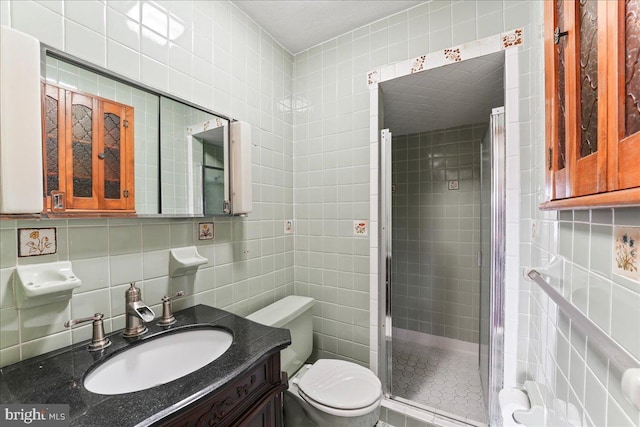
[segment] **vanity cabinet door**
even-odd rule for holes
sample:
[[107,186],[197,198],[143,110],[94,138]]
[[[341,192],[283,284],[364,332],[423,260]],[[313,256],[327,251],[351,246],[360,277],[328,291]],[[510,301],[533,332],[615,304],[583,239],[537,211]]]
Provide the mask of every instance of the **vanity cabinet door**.
[[288,387],[287,374],[280,371],[280,353],[266,356],[255,364],[247,373],[232,381],[227,385],[174,414],[154,424],[154,426],[170,427],[227,426],[240,427],[263,427],[282,426],[282,394]]
[[52,195],[58,192],[64,195],[64,210],[73,211],[135,211],[134,187],[133,108],[98,97],[76,92],[47,83],[43,88],[43,131],[45,194],[47,210],[52,210]]

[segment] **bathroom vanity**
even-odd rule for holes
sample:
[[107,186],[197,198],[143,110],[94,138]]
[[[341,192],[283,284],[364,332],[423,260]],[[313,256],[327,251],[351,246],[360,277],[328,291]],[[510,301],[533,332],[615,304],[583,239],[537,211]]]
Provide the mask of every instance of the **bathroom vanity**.
[[[175,313],[177,322],[169,327],[161,327],[152,322],[148,323],[149,333],[135,339],[124,339],[119,331],[110,335],[112,346],[97,352],[88,352],[86,343],[78,344],[0,369],[0,402],[4,404],[70,404],[71,426],[176,426],[207,425],[226,426],[230,425],[269,426],[282,425],[282,392],[287,389],[287,379],[280,366],[280,351],[291,343],[289,330],[268,327],[213,307],[198,305]],[[229,331],[233,336],[233,342],[226,352],[204,367],[170,382],[135,392],[109,395],[93,393],[87,390],[83,384],[85,376],[111,357],[147,340],[156,339],[161,334],[171,334],[186,330],[209,329],[213,328]],[[175,360],[176,366],[180,365],[181,360]]]

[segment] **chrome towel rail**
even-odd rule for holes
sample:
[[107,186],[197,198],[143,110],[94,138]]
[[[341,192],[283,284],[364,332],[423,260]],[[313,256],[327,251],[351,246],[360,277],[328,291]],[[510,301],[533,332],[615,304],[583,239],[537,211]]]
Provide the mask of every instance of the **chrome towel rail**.
[[525,269],[525,277],[536,283],[557,305],[570,319],[572,326],[588,337],[589,342],[595,343],[608,358],[623,372],[622,381],[622,390],[624,395],[636,408],[640,410],[640,362],[629,353],[561,294],[557,289],[547,282],[541,273],[534,269]]

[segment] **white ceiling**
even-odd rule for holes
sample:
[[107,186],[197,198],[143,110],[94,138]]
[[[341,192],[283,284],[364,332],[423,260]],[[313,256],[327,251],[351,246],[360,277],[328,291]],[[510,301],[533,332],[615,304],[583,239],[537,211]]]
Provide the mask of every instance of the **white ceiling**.
[[488,122],[491,109],[504,105],[504,52],[499,52],[413,74],[381,83],[384,105],[384,127],[389,128],[394,135],[403,135],[470,124]]
[[268,32],[277,41],[292,54],[296,54],[314,46],[360,27],[419,4],[425,1],[403,1],[397,0],[387,1],[315,0],[298,1],[288,0],[282,1],[260,0],[232,0],[236,5]]

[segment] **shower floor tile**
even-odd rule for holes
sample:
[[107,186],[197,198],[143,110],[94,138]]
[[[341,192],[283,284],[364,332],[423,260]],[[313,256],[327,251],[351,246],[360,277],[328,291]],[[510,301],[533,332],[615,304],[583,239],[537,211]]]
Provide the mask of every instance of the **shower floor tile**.
[[466,353],[426,346],[418,343],[401,340],[394,338],[392,367],[393,394],[425,406],[454,415],[459,419],[471,421],[475,424],[487,424],[487,417],[482,394],[478,365],[478,356]]

